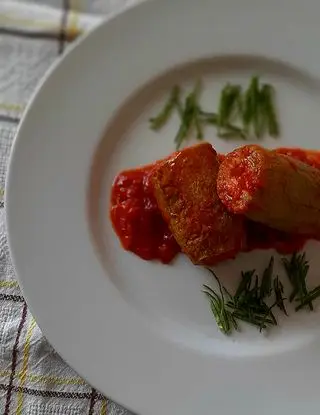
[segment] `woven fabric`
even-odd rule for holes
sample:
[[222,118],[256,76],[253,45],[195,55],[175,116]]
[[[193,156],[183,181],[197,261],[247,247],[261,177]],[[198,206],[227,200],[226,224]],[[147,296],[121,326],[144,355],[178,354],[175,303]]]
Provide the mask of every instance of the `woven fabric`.
[[21,293],[10,258],[4,221],[4,193],[6,170],[11,147],[22,113],[36,86],[46,71],[66,50],[73,40],[84,34],[109,14],[134,3],[137,0],[30,0],[8,1],[0,0],[0,413],[6,415],[70,415],[87,414],[130,415],[127,411],[103,396],[90,386],[66,365],[45,339],[30,312]]

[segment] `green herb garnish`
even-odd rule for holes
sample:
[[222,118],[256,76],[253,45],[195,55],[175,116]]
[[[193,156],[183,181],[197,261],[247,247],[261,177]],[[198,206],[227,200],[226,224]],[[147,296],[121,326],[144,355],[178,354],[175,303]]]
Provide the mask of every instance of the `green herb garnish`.
[[225,87],[221,91],[218,108],[218,112],[210,112],[203,110],[199,103],[200,82],[197,83],[193,91],[187,95],[183,102],[181,102],[179,86],[175,86],[172,90],[168,100],[163,108],[157,116],[150,119],[150,127],[154,130],[159,130],[170,118],[173,112],[177,111],[180,117],[180,126],[175,139],[176,147],[178,150],[194,129],[198,141],[204,138],[204,125],[212,125],[216,127],[218,136],[223,139],[238,138],[245,140],[249,134],[253,134],[258,138],[263,137],[267,131],[273,137],[277,137],[280,130],[274,103],[275,92],[272,86],[268,84],[264,84],[260,87],[260,80],[258,76],[253,76],[250,81],[248,88],[243,92],[240,85],[227,83]]
[[268,267],[264,270],[261,282],[260,290],[260,294],[262,298],[265,298],[270,296],[272,292],[272,279],[274,264],[274,257],[272,256],[269,263]]
[[150,119],[150,128],[154,130],[158,130],[168,121],[172,114],[174,109],[180,107],[180,87],[175,85],[172,89],[171,93],[168,100],[163,108],[157,116]]
[[254,131],[254,135],[259,138],[266,134],[266,128],[271,137],[279,137],[279,124],[276,113],[274,100],[275,94],[274,88],[269,84],[263,84],[260,88],[260,81],[258,76],[253,76],[249,86],[246,92],[244,98],[243,120],[244,128],[248,133],[251,125]]
[[219,131],[224,128],[229,124],[232,118],[236,113],[238,109],[239,98],[241,94],[241,87],[238,85],[232,85],[228,83],[223,89],[221,93],[219,107],[219,112],[218,123]]
[[251,282],[253,276],[255,272],[255,270],[251,270],[253,271],[241,272],[241,280],[235,294],[234,299],[235,303],[238,303],[240,299],[244,294],[250,290]]
[[249,86],[251,93],[251,106],[253,125],[255,136],[258,138],[260,138],[262,134],[262,130],[261,125],[262,127],[261,119],[264,115],[262,112],[261,102],[260,97],[260,85],[259,83],[260,81],[258,76],[254,76],[252,79],[250,87]]
[[218,123],[217,121],[218,131],[218,137],[227,139],[232,138],[246,138],[246,133],[242,128],[232,125],[231,122],[236,116],[241,115],[242,107],[241,90],[241,86],[235,85],[227,84],[223,89],[221,93],[219,106]]
[[219,117],[217,113],[204,111],[200,109],[200,111],[199,115],[200,119],[203,123],[210,124],[216,126],[218,126],[219,121]]
[[274,100],[275,92],[272,86],[268,84],[264,84],[261,91],[260,95],[261,95],[262,108],[265,114],[266,121],[268,128],[269,135],[275,138],[279,136],[280,131],[279,124],[276,113],[275,108]]
[[[229,122],[224,124],[223,131],[222,131],[218,134],[220,138],[239,138],[246,139],[246,135],[243,129],[234,125]],[[205,124],[217,126],[218,128],[219,124],[219,118],[218,114],[214,113],[207,112],[200,110],[199,117],[201,121]]]
[[[255,326],[261,331],[278,324],[273,312],[274,307],[279,308],[287,317],[288,315],[285,303],[286,299],[283,285],[278,276],[273,278],[274,259],[272,256],[267,267],[262,274],[261,283],[259,283],[259,279],[254,270],[241,272],[241,279],[234,295],[230,294],[221,284],[215,273],[209,269],[212,274],[218,283],[219,289],[219,294],[207,285],[204,286],[206,295],[212,301],[211,310],[221,331],[230,334],[234,328],[238,330],[238,322],[243,321]],[[305,253],[301,254],[292,254],[291,259],[283,258],[282,262],[289,280],[292,287],[292,291],[289,298],[290,302],[295,301],[297,304],[295,312],[307,307],[313,310],[313,301],[320,297],[320,286],[309,291],[306,284],[306,279],[309,269],[309,264],[306,258]]]
[[284,288],[283,285],[279,279],[278,275],[274,280],[273,282],[273,286],[276,300],[275,305],[287,316],[288,316],[284,302],[287,299],[283,297],[284,292]]
[[[292,255],[290,262],[287,258],[283,258],[282,261],[284,267],[288,278],[290,282],[292,287],[292,291],[289,297],[289,301],[292,302],[293,300],[302,302],[302,300],[306,298],[308,294],[306,283],[306,279],[309,269],[309,264],[306,259],[305,254],[296,254],[296,253]],[[312,301],[310,301],[304,305],[309,305],[310,310],[313,310],[313,306]]]
[[194,120],[195,127],[197,134],[197,139],[199,140],[203,140],[204,136],[202,123],[200,117],[200,110],[198,106],[198,104],[195,111]]
[[294,310],[298,311],[308,305],[313,304],[311,303],[319,297],[320,297],[320,286],[317,287],[309,292],[308,293],[307,295],[301,298],[300,299],[300,305],[296,307],[296,309]]
[[308,307],[312,311],[314,310],[313,301],[317,299],[320,295],[320,286],[317,287],[310,291],[309,291],[307,287],[306,280],[309,269],[309,263],[306,259],[305,253],[301,254],[296,253],[292,255],[290,262],[287,258],[283,258],[282,261],[287,275],[292,287],[292,291],[289,299],[291,303],[293,300],[298,304],[295,309],[297,312],[303,308]]
[[226,306],[224,294],[225,288],[224,291],[219,280],[215,274],[212,270],[208,269],[218,283],[219,293],[216,293],[212,288],[207,285],[203,285],[204,289],[203,291],[208,298],[210,302],[210,308],[219,328],[223,333],[228,334],[234,329],[238,330],[238,326],[236,321],[231,312]]
[[221,331],[225,333],[230,333],[233,328],[239,329],[237,321],[243,321],[255,326],[262,330],[277,324],[277,322],[272,311],[273,306],[271,307],[266,304],[265,299],[269,294],[273,267],[273,257],[265,271],[264,270],[261,286],[259,283],[258,276],[255,276],[255,270],[247,271],[241,273],[241,280],[233,297],[221,284],[219,280],[213,271],[208,269],[218,282],[220,294],[216,293],[212,288],[207,285],[204,286],[206,295],[215,303],[210,307]]
[[[256,326],[261,330],[266,328],[271,325],[276,325],[277,323],[272,311],[272,307],[270,307],[266,304],[265,299],[267,292],[262,289],[257,275],[254,277],[255,272],[253,269],[252,271],[242,272],[242,277],[233,300],[228,303],[229,307],[234,310],[234,317]],[[267,270],[265,270],[264,274],[270,273],[270,263]]]
[[181,112],[181,124],[177,134],[175,138],[176,149],[178,150],[181,146],[182,142],[187,138],[190,132],[192,127],[196,127],[195,128],[197,132],[197,137],[199,140],[203,139],[203,133],[200,118],[200,108],[198,102],[201,85],[199,81],[195,87],[193,91],[186,97],[184,107]]

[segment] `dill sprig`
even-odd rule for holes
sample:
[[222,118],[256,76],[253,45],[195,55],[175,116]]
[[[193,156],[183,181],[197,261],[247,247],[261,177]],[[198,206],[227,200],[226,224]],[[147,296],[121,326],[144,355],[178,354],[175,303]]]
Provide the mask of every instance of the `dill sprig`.
[[179,86],[174,86],[171,91],[170,95],[167,101],[162,109],[157,116],[154,117],[149,120],[150,124],[150,128],[156,131],[163,127],[164,124],[168,121],[172,114],[175,108],[179,108],[181,106],[180,101],[180,93],[181,91]]
[[263,132],[262,129],[262,124],[261,120],[264,116],[263,112],[262,111],[263,109],[261,105],[260,94],[260,80],[258,76],[253,76],[252,79],[250,88],[251,92],[251,103],[252,117],[253,123],[254,133],[257,138],[261,138]]
[[204,137],[204,126],[208,125],[212,125],[216,127],[218,137],[225,139],[241,139],[246,140],[249,134],[253,134],[258,138],[263,137],[267,132],[273,137],[278,137],[280,129],[275,107],[275,92],[273,87],[269,84],[260,85],[260,80],[259,76],[253,76],[245,92],[240,85],[228,83],[221,90],[217,112],[212,112],[204,111],[199,102],[199,97],[201,89],[201,83],[198,81],[195,87],[182,101],[180,87],[176,86],[172,89],[169,98],[158,115],[149,120],[151,129],[158,130],[168,121],[174,111],[178,112],[180,119],[180,125],[175,138],[176,149],[179,149],[184,141],[191,135],[191,131],[195,131],[196,138],[201,141]]
[[289,316],[288,315],[284,302],[287,299],[283,296],[284,294],[284,289],[283,285],[279,279],[278,275],[273,281],[273,286],[276,300],[275,303],[278,308],[287,316]]
[[207,269],[214,277],[218,284],[219,290],[219,294],[214,291],[210,286],[206,285],[202,286],[204,287],[203,293],[207,296],[209,300],[212,313],[220,330],[225,334],[230,334],[233,328],[238,330],[238,325],[232,313],[226,306],[224,291],[229,295],[225,288],[223,289],[221,284],[218,278],[212,269]]
[[249,132],[251,126],[253,127],[254,135],[258,138],[260,138],[266,134],[266,130],[274,138],[278,137],[280,133],[280,129],[275,106],[275,89],[269,84],[263,84],[260,88],[260,80],[258,76],[253,76],[249,86],[244,96],[243,111],[243,123],[245,131]]
[[253,113],[252,94],[252,80],[251,83],[244,94],[243,101],[243,106],[242,119],[244,128],[247,133],[249,133],[249,127],[252,121],[253,117]]
[[308,305],[311,311],[313,307],[312,301],[305,302],[308,296],[308,292],[306,284],[306,280],[309,269],[309,264],[306,258],[305,253],[301,254],[294,253],[289,261],[287,258],[282,258],[282,262],[288,278],[290,283],[292,287],[292,291],[289,297],[289,301],[292,302],[293,300],[302,303],[303,299],[305,303],[304,306]]
[[181,123],[178,131],[175,138],[176,149],[178,150],[181,146],[183,141],[187,138],[190,132],[192,127],[195,127],[197,134],[197,139],[202,141],[203,137],[203,132],[201,123],[200,118],[200,108],[198,103],[201,87],[201,83],[197,82],[193,91],[186,96],[184,105],[181,109],[180,117],[181,119]]
[[235,294],[234,299],[235,304],[238,304],[240,300],[245,294],[247,292],[250,290],[251,282],[253,276],[255,272],[255,270],[250,270],[252,271],[243,272],[242,270],[241,275],[241,280],[239,284]]
[[[259,285],[259,280],[257,275],[255,275],[255,270],[240,273],[242,277],[233,300],[228,303],[228,306],[234,310],[233,313],[234,317],[258,327],[261,330],[268,328],[268,326],[277,325],[277,322],[272,312],[272,308],[267,305],[265,301],[265,297],[268,293],[265,288],[261,289],[261,285]],[[268,279],[271,268],[269,263],[268,269],[264,273]]]
[[296,309],[294,310],[298,311],[308,305],[312,304],[313,301],[317,299],[320,295],[320,286],[317,287],[309,292],[308,293],[308,294],[300,299],[300,305],[296,307]]
[[287,275],[292,287],[292,292],[289,298],[290,302],[294,300],[298,304],[294,310],[298,311],[306,307],[308,307],[312,312],[314,309],[313,303],[320,295],[320,286],[317,287],[309,291],[307,287],[306,280],[309,269],[310,268],[309,263],[306,259],[305,253],[301,254],[294,253],[289,261],[287,258],[283,258],[282,261]]
[[260,94],[261,98],[261,106],[266,118],[266,123],[268,127],[268,131],[271,137],[277,138],[280,133],[280,129],[275,108],[274,98],[275,94],[274,88],[268,84],[263,84]]
[[203,111],[201,108],[199,114],[200,118],[204,123],[209,124],[216,126],[218,126],[219,121],[219,117],[217,113],[213,112]]
[[270,296],[272,292],[272,279],[274,264],[274,257],[272,256],[267,267],[264,271],[262,277],[260,289],[260,296],[263,298],[270,297]]
[[[215,273],[212,270],[208,269],[214,277],[218,284],[219,289],[219,293],[215,292],[210,286],[204,285],[205,293],[211,301],[211,310],[220,330],[224,333],[230,334],[233,329],[239,330],[238,322],[242,321],[257,327],[261,331],[277,325],[277,321],[272,310],[276,307],[288,316],[287,310],[285,304],[286,298],[284,292],[284,287],[278,276],[273,279],[274,265],[274,259],[272,256],[268,265],[262,275],[260,284],[259,278],[256,274],[255,270],[242,271],[240,281],[234,295],[230,294],[225,287],[223,287]],[[294,253],[289,261],[286,257],[281,259],[290,283],[292,287],[292,291],[289,298],[290,302],[295,301],[297,304],[294,311],[298,311],[308,306],[310,310],[314,310],[313,301],[320,297],[320,285],[309,291],[306,284],[306,280],[309,269],[309,264],[304,253],[300,254]],[[271,307],[266,301],[269,299]]]
[[222,129],[227,128],[226,126],[230,123],[231,119],[236,115],[239,110],[238,106],[239,100],[240,95],[241,97],[241,86],[237,85],[232,85],[228,83],[222,90],[220,97],[219,109],[218,116],[218,135]]
[[218,136],[221,138],[229,139],[232,138],[239,138],[246,139],[246,135],[245,131],[241,128],[237,126],[231,124],[231,121],[241,114],[242,110],[242,101],[241,97],[242,89],[240,85],[232,85],[228,83],[223,89],[220,96],[219,109],[217,118]]
[[[223,128],[223,132],[220,127],[219,137],[222,138],[228,139],[229,138],[235,138],[246,139],[246,135],[243,129],[237,126],[236,126],[229,122],[225,122]],[[219,123],[219,116],[217,113],[200,110],[199,116],[201,121],[205,124],[209,125],[213,125],[217,127],[218,129]]]
[[255,273],[255,269],[241,273],[241,279],[234,295],[234,296],[229,293],[226,288],[222,286],[217,276],[212,270],[208,269],[214,277],[218,283],[219,289],[219,293],[215,292],[210,286],[204,285],[204,291],[212,303],[211,310],[219,328],[223,332],[229,334],[233,328],[238,329],[238,321],[244,321],[259,328],[260,331],[271,326],[278,325],[272,310],[274,306],[270,307],[266,303],[264,298],[270,295],[274,260],[272,257],[264,273],[260,285],[258,277]]
[[259,77],[254,75],[251,79],[249,86],[246,91],[244,96],[243,115],[242,113],[243,119],[243,123],[245,131],[249,133],[251,124],[253,126],[256,137],[260,139],[261,133],[261,125],[260,121],[261,115],[261,110],[259,92],[260,87],[259,86]]

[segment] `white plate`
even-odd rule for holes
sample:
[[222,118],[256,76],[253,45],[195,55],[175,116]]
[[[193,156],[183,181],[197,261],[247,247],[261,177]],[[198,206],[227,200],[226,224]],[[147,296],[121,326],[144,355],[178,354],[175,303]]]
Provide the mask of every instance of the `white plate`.
[[[204,103],[215,106],[218,91],[227,80],[244,81],[256,71],[276,85],[283,128],[281,141],[264,140],[265,146],[287,145],[317,148],[319,142],[320,80],[320,3],[315,0],[163,0],[144,4],[104,24],[79,43],[47,77],[30,105],[15,142],[10,164],[6,203],[10,246],[15,266],[26,297],[33,313],[48,339],[68,363],[103,393],[141,415],[250,414],[288,414],[315,413],[319,410],[320,336],[319,314],[301,313],[282,320],[279,327],[265,337],[247,327],[238,335],[226,337],[219,333],[210,315],[206,301],[200,291],[202,283],[209,280],[207,273],[181,256],[170,266],[143,261],[122,249],[112,230],[108,217],[108,201],[112,179],[121,169],[150,162],[172,152],[177,119],[157,135],[149,130],[147,120],[160,106],[173,81],[191,85],[200,76],[205,82]],[[217,272],[227,283],[236,281],[241,269],[257,267],[260,271],[265,265],[270,251],[240,256],[237,260],[217,267]],[[315,283],[318,277],[319,243],[307,246],[312,269],[310,281]],[[238,144],[219,141],[212,130],[207,130],[207,139],[220,151],[227,151]]]

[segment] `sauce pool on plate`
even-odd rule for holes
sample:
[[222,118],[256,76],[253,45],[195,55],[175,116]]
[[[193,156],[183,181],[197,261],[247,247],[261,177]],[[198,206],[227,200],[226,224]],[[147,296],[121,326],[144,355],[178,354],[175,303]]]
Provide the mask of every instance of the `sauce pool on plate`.
[[170,263],[180,249],[166,223],[163,219],[156,203],[148,176],[154,165],[150,165],[141,168],[125,171],[119,174],[115,179],[112,190],[111,203],[111,211],[110,213],[113,226],[121,242],[124,249],[131,251],[143,259],[148,260],[158,259],[164,263]]

